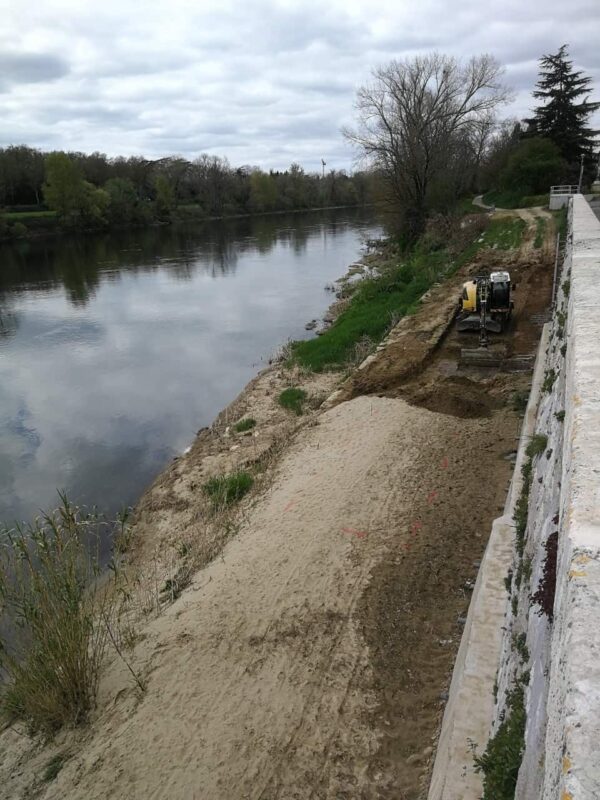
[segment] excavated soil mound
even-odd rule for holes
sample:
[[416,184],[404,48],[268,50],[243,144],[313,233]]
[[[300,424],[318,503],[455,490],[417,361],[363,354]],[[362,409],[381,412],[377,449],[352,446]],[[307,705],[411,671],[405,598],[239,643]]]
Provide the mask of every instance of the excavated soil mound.
[[414,385],[403,390],[398,393],[405,401],[414,406],[425,408],[431,411],[465,419],[484,418],[489,417],[494,409],[498,408],[503,404],[500,399],[490,394],[486,386],[462,376],[451,376],[444,379],[438,377],[436,381],[422,385]]

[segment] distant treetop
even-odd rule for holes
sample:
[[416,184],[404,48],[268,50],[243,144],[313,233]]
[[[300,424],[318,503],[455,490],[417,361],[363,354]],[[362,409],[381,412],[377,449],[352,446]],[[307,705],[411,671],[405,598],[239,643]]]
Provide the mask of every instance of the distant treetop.
[[579,160],[581,155],[592,156],[599,143],[594,139],[599,132],[588,127],[588,120],[591,114],[600,107],[600,102],[590,102],[588,98],[592,92],[592,79],[581,71],[574,71],[572,61],[568,57],[568,45],[563,44],[556,54],[544,55],[540,60],[539,78],[533,96],[544,101],[534,109],[534,116],[526,120],[529,126],[526,134],[547,138],[554,142],[567,162],[572,163]]

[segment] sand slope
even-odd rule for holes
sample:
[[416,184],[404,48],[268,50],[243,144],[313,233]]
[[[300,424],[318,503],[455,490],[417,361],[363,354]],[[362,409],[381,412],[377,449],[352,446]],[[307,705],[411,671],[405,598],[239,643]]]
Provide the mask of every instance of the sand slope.
[[[417,409],[398,399],[362,397],[328,411],[285,455],[273,488],[251,510],[243,530],[218,560],[198,574],[196,584],[147,629],[147,638],[136,648],[135,663],[148,665],[149,689],[138,704],[125,671],[115,663],[104,681],[103,691],[113,699],[88,735],[89,740],[66,765],[44,796],[48,798],[243,798],[376,797],[397,779],[391,774],[375,774],[368,768],[382,734],[375,721],[377,704],[369,658],[356,609],[374,566],[385,559],[393,540],[410,540],[415,503],[431,482],[431,465],[442,458],[440,448],[450,432],[458,433],[465,421]],[[477,428],[480,420],[465,423]]]

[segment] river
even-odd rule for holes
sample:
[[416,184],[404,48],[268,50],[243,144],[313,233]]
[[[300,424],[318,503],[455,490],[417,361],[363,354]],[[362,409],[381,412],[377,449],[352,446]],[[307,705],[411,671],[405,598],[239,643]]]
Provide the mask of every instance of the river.
[[309,337],[305,323],[322,315],[333,298],[324,286],[337,278],[359,257],[364,239],[380,234],[379,226],[367,211],[346,209],[105,234],[26,241],[0,249],[0,521],[29,520],[38,512],[56,506],[60,488],[77,504],[93,505],[110,514],[134,502],[163,467],[190,444],[198,428],[209,424],[287,339]]

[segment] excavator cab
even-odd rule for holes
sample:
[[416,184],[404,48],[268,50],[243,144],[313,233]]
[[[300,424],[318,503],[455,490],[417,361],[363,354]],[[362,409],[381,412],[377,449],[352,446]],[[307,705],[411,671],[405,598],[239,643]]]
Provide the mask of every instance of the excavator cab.
[[479,275],[463,284],[459,305],[457,327],[459,331],[478,330],[482,333],[488,331],[496,333],[500,333],[509,319],[514,305],[511,298],[512,285],[509,272],[499,271],[486,275]]

